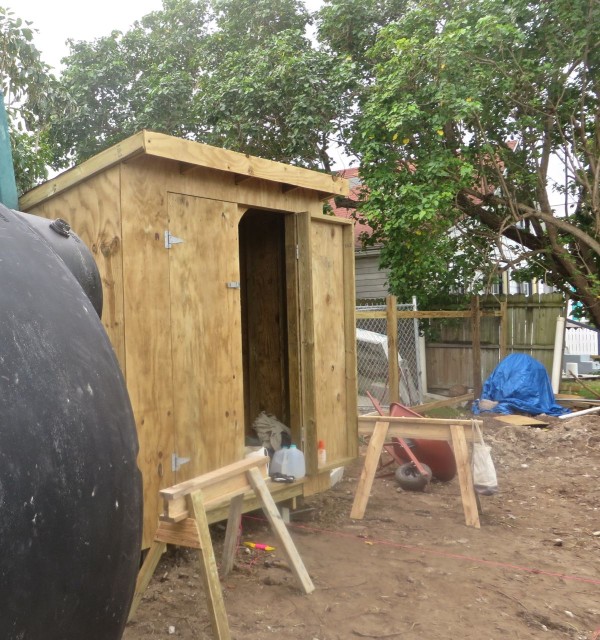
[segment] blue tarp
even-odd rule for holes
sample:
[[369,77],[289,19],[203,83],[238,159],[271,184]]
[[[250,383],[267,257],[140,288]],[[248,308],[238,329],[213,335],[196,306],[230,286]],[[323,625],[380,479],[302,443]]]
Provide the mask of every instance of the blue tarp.
[[[491,411],[495,413],[508,414],[517,411],[533,415],[544,414],[555,416],[567,413],[568,409],[556,404],[549,377],[543,365],[529,355],[523,354],[511,354],[502,360],[484,383],[481,398],[499,402]],[[472,411],[477,414],[484,412],[475,401]]]

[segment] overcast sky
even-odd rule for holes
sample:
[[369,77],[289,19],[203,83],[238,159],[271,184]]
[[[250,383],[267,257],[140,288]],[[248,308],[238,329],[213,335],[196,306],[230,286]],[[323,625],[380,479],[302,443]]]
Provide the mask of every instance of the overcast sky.
[[[12,9],[16,16],[33,22],[33,26],[38,32],[35,36],[35,44],[42,53],[43,60],[58,70],[60,65],[60,59],[69,53],[65,43],[68,38],[88,41],[108,34],[113,30],[126,30],[136,20],[149,13],[162,7],[162,0],[102,0],[98,2],[87,2],[83,0],[3,0],[2,5]],[[311,11],[321,6],[321,0],[309,0],[304,2]]]

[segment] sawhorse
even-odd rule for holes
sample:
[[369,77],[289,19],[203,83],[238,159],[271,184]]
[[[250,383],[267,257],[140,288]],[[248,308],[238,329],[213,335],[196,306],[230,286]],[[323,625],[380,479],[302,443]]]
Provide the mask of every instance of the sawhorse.
[[445,440],[451,443],[455,457],[462,501],[466,524],[480,529],[480,523],[476,496],[474,491],[469,452],[467,442],[473,442],[472,427],[475,423],[482,428],[482,421],[383,416],[358,416],[359,435],[371,436],[367,449],[366,457],[359,481],[350,517],[354,519],[363,519],[384,442],[388,435],[403,438],[412,438],[434,440]]
[[222,569],[223,576],[229,573],[233,566],[242,514],[244,494],[252,490],[258,498],[264,512],[288,559],[291,570],[306,594],[312,592],[314,587],[265,482],[267,458],[249,458],[160,491],[164,506],[153,542],[139,572],[129,618],[133,617],[167,544],[171,544],[198,549],[203,580],[214,637],[219,640],[227,640],[231,638],[206,512],[211,505],[230,499],[230,508],[223,550]]

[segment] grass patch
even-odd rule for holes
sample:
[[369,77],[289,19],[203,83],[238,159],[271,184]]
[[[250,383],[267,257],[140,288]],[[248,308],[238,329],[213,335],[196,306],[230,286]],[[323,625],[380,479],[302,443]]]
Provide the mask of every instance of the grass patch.
[[600,396],[600,378],[591,378],[589,379],[582,379],[583,385],[574,380],[562,380],[560,386],[559,391],[560,393],[576,395],[588,399],[598,399]]
[[432,409],[423,414],[427,417],[433,418],[448,419],[465,419],[468,412],[461,408],[453,407],[441,407],[436,409]]

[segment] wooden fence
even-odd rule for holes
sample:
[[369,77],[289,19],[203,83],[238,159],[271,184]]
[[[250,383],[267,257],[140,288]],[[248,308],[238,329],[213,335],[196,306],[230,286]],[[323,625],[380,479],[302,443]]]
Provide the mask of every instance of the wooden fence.
[[[477,338],[477,324],[473,316],[468,320],[448,322],[431,322],[430,334],[435,334],[435,340],[428,340],[426,348],[427,377],[429,390],[447,389],[457,384],[476,389],[478,385],[476,370],[481,370],[481,378],[485,380],[502,358],[511,353],[526,353],[542,363],[551,376],[552,368],[557,317],[564,315],[565,303],[562,294],[545,294],[529,297],[518,295],[495,297],[482,297],[479,304],[481,315]],[[473,345],[479,341],[479,355]],[[477,368],[477,358],[480,362]]]
[[[398,311],[395,296],[387,297],[387,311],[357,311],[356,318],[385,318],[387,322],[387,337],[390,354],[397,351],[397,320],[403,318],[416,318],[429,323],[425,351],[428,390],[446,390],[456,385],[461,385],[474,390],[475,397],[479,397],[482,383],[503,357],[511,353],[527,353],[542,363],[551,376],[557,317],[564,315],[565,303],[561,294],[545,294],[528,297],[524,295],[473,297],[470,310],[458,311]],[[397,364],[390,358],[388,363],[390,400],[396,400],[399,373]]]

